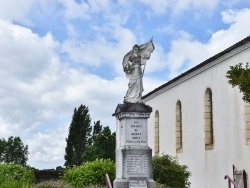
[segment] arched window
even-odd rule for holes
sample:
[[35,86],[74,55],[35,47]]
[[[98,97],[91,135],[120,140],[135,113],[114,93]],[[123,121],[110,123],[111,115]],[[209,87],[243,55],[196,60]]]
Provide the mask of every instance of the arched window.
[[213,147],[214,142],[213,125],[213,107],[212,96],[212,92],[210,88],[207,88],[205,94],[205,111],[204,115],[205,123],[205,148],[208,149],[212,149]]
[[182,150],[182,112],[181,103],[179,100],[176,105],[176,152],[181,152]]
[[156,110],[155,115],[155,155],[159,154],[159,114],[158,110]]
[[245,110],[245,134],[246,144],[250,144],[250,104],[245,102],[244,108]]

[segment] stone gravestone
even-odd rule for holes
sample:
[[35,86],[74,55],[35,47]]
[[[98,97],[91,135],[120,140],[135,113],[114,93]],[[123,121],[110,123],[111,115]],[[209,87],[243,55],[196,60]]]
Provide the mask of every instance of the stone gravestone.
[[142,103],[137,103],[129,104],[119,104],[116,109],[115,113],[113,114],[117,119],[117,128],[116,163],[116,178],[114,182],[114,188],[155,188],[155,183],[152,178],[152,149],[148,146],[147,131],[147,121],[152,111],[151,107]]

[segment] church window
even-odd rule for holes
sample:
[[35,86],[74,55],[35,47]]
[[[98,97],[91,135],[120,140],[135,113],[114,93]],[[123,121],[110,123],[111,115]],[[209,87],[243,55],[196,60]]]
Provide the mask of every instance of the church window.
[[246,144],[250,144],[250,104],[245,102],[244,108],[245,112],[245,134]]
[[181,103],[179,100],[176,105],[176,152],[181,152],[182,148],[182,110]]
[[213,125],[213,107],[212,96],[212,92],[210,88],[207,88],[205,94],[205,111],[204,115],[205,125],[205,148],[208,149],[212,149],[213,147],[214,142]]
[[155,113],[155,138],[154,136],[155,140],[155,155],[159,154],[159,114],[158,109]]

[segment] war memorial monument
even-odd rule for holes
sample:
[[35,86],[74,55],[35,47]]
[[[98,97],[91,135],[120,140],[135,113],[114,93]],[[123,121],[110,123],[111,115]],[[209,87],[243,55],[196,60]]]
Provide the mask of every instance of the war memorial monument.
[[116,129],[117,136],[116,147],[116,178],[114,181],[114,188],[155,188],[156,186],[154,179],[153,181],[152,166],[152,150],[148,145],[147,120],[150,116],[152,109],[150,106],[146,105],[141,101],[143,89],[143,76],[147,60],[149,60],[152,52],[154,51],[154,47],[152,39],[148,43],[140,45],[134,45],[132,50],[125,55],[123,59],[123,68],[127,78],[129,79],[128,89],[124,98],[123,104],[118,104],[113,115],[117,118]]

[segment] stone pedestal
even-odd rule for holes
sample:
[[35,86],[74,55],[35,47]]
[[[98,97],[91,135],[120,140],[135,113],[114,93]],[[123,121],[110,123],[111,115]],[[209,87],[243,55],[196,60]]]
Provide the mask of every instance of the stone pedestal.
[[153,109],[149,106],[141,103],[130,103],[128,104],[119,104],[116,109],[115,113],[112,115],[117,117],[116,135],[117,139],[116,146],[116,178],[114,182],[114,188],[155,188],[155,183],[152,178],[152,149],[148,147],[147,130],[147,121]]

